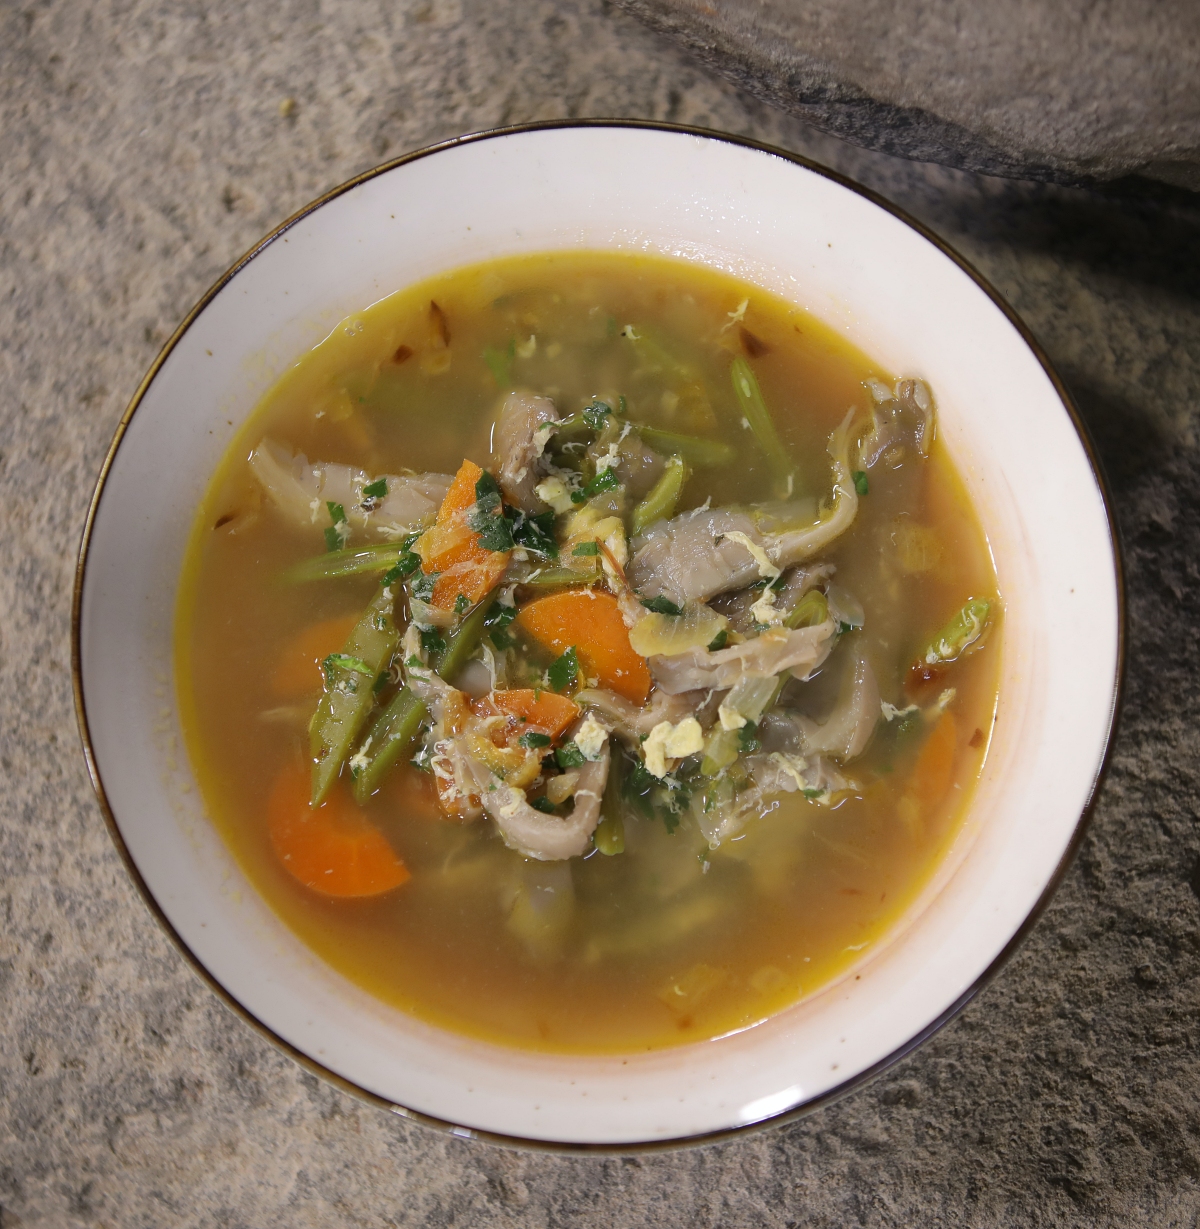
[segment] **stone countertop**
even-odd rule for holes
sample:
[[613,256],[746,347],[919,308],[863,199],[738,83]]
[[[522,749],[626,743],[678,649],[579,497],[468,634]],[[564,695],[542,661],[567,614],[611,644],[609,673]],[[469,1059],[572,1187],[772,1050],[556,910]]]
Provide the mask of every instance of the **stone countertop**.
[[[534,1226],[1195,1226],[1200,1218],[1200,835],[1196,823],[1200,518],[1200,200],[1182,195],[1113,195],[981,178],[843,146],[705,76],[676,49],[603,0],[398,0],[285,1],[277,6],[150,0],[19,0],[0,9],[0,1071],[0,1227]],[[856,177],[910,210],[976,263],[1026,319],[1075,393],[1107,467],[1127,554],[1130,625],[1128,696],[1111,773],[1080,855],[1044,919],[999,979],[931,1043],[865,1088],[796,1124],[717,1146],[638,1158],[560,1158],[447,1138],[374,1109],[308,1075],[233,1016],[183,963],[141,902],[110,843],[84,771],[70,698],[69,613],[75,553],[92,484],[120,413],[162,343],[202,291],[254,240],[316,194],[389,156],[463,131],[524,120],[579,115],[649,116],[724,128],[803,151]]]

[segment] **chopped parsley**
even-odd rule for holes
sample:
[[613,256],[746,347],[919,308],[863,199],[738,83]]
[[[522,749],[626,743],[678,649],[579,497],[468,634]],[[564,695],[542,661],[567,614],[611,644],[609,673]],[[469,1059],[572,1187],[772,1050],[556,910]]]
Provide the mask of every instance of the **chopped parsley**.
[[362,491],[363,497],[363,505],[372,509],[387,496],[388,486],[386,478],[381,478],[364,486]]
[[384,670],[377,678],[373,687],[373,692],[376,696],[382,691],[389,681],[390,675],[389,670]]
[[413,598],[427,603],[431,600],[436,582],[441,573],[434,572],[429,573],[419,572],[411,582],[411,593]]
[[598,398],[594,398],[592,402],[582,411],[583,420],[589,427],[596,431],[602,430],[608,417],[612,414],[612,408],[606,403]]
[[558,547],[553,536],[555,514],[552,509],[532,516],[517,511],[512,522],[511,533],[515,543],[536,553],[552,558],[558,557]]
[[328,680],[332,670],[339,669],[365,675],[370,675],[374,673],[372,667],[358,657],[342,653],[334,653],[327,656],[322,663],[322,668]]
[[739,753],[751,753],[761,750],[761,742],[758,736],[758,728],[757,723],[749,721],[738,730]]
[[547,797],[543,795],[532,800],[531,805],[536,809],[544,813],[551,814],[555,813],[555,806]]
[[350,527],[348,523],[343,505],[332,501],[325,501],[332,524],[323,530],[327,551],[336,551],[344,548],[350,535]]
[[594,541],[580,543],[572,551],[572,556],[598,556],[600,553],[600,547],[598,541]]
[[653,612],[671,616],[680,616],[683,612],[682,608],[664,596],[660,595],[647,599],[641,599],[641,604],[647,609]]
[[530,749],[544,748],[551,745],[552,739],[546,734],[535,731],[530,731],[520,736],[518,740],[520,746]]
[[565,690],[576,682],[579,671],[579,666],[576,648],[572,645],[547,669],[547,682],[554,691],[561,692]]
[[864,471],[853,471],[853,480],[855,488],[858,495],[865,496],[869,493],[869,482],[867,473]]
[[586,758],[582,751],[574,741],[569,741],[557,750],[555,756],[558,766],[565,769],[569,768],[580,767],[587,763]]
[[721,629],[707,646],[710,652],[715,652],[725,648],[728,641],[728,633],[727,629]]
[[446,648],[446,641],[437,627],[420,628],[419,634],[422,648],[424,652],[432,654],[444,652]]
[[517,612],[515,607],[495,602],[484,616],[484,626],[488,631],[493,645],[501,650],[511,647],[516,644],[516,638],[505,630],[513,621]]
[[470,605],[470,601],[465,594],[460,593],[456,596],[454,610],[456,615],[461,616],[467,610]]
[[823,789],[809,788],[805,788],[802,792],[805,798],[812,800],[824,796],[827,791]]

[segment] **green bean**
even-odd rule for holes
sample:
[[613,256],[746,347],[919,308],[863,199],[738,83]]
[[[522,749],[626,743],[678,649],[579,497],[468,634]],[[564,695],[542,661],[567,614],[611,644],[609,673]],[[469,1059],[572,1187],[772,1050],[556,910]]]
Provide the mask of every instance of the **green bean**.
[[631,520],[631,534],[636,535],[642,532],[647,526],[660,519],[667,519],[673,515],[689,473],[687,465],[681,456],[675,455],[668,458],[664,471],[654,486],[634,509]]
[[736,459],[737,453],[731,445],[718,441],[637,425],[636,429],[645,443],[658,451],[679,456],[695,468],[708,468],[730,464]]
[[731,381],[743,415],[757,441],[765,454],[777,485],[777,494],[784,499],[793,495],[795,467],[779,437],[764,400],[757,379],[745,358],[739,356],[733,360],[730,369]]
[[829,616],[828,604],[822,590],[813,589],[805,593],[798,603],[785,617],[784,624],[790,629],[816,626],[826,621]]
[[596,849],[602,854],[608,856],[613,856],[624,852],[625,844],[624,824],[620,815],[612,815],[603,817],[593,833],[593,841]]
[[[320,805],[331,790],[374,703],[374,685],[377,675],[386,669],[400,638],[393,617],[394,599],[389,589],[380,589],[350,634],[340,654],[331,655],[325,662],[325,691],[310,724],[310,749],[313,760],[312,779],[312,806]],[[369,674],[362,674],[363,665],[369,669]]]
[[922,660],[929,665],[955,660],[982,636],[991,608],[991,603],[985,599],[971,598],[930,643],[922,656]]
[[440,654],[434,664],[434,668],[448,683],[479,645],[483,635],[486,617],[497,596],[494,590],[482,600],[462,621],[450,637],[446,647]]
[[409,551],[401,542],[386,542],[359,547],[339,550],[303,560],[284,571],[282,581],[293,583],[323,579],[331,579],[345,576],[385,572]]
[[[356,757],[352,759],[353,790],[356,801],[362,804],[378,789],[388,771],[409,749],[416,739],[427,712],[426,705],[407,687],[403,687],[375,720]],[[365,759],[365,765],[356,768],[354,760]]]

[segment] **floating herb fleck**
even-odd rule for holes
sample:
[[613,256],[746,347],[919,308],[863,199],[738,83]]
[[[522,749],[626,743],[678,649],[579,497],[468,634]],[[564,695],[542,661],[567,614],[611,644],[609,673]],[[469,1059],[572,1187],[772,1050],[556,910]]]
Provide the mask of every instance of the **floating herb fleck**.
[[552,689],[558,692],[562,692],[575,683],[578,676],[578,659],[575,646],[570,646],[549,668],[547,672],[547,681]]
[[641,604],[647,609],[655,613],[671,616],[681,616],[683,612],[681,607],[662,595],[658,595],[648,599],[641,599]]

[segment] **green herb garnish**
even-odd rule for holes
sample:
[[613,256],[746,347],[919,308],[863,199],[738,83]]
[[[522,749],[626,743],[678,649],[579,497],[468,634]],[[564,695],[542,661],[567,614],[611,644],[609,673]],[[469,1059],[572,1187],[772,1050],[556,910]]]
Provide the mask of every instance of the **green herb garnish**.
[[728,633],[727,629],[721,629],[707,646],[710,652],[715,652],[724,648],[728,641]]
[[387,497],[388,487],[386,478],[381,478],[364,486],[362,492],[365,500],[380,501]]
[[573,503],[579,504],[600,493],[620,487],[621,482],[614,468],[607,468],[599,473],[581,489],[572,492],[570,497]]
[[519,745],[528,749],[534,749],[547,747],[551,745],[552,739],[546,734],[535,731],[530,731],[520,736],[518,740]]
[[578,675],[578,659],[575,646],[571,646],[550,666],[547,672],[547,681],[552,689],[557,692],[561,692],[576,682]]
[[552,558],[558,558],[558,547],[553,536],[555,515],[552,509],[541,513],[530,515],[518,512],[512,522],[511,532],[514,543],[542,555]]
[[467,610],[470,605],[470,601],[465,594],[460,593],[456,596],[454,610],[456,615],[461,616]]
[[856,491],[859,496],[866,496],[869,492],[869,482],[867,473],[864,471],[854,471],[852,476]]
[[419,634],[422,648],[426,653],[435,654],[444,652],[446,648],[446,641],[437,627],[420,628]]
[[551,814],[555,813],[555,806],[546,796],[540,796],[532,800],[531,805],[536,809],[544,813]]
[[374,672],[371,666],[358,657],[342,653],[334,653],[327,656],[322,663],[322,667],[327,679],[334,668],[341,669],[364,675],[370,675]]
[[738,730],[738,737],[739,753],[752,753],[761,750],[761,742],[757,735],[758,725],[754,722],[749,721]]
[[641,599],[641,604],[647,609],[653,612],[671,616],[681,616],[683,612],[682,608],[664,596],[658,595],[648,599]]
[[600,553],[600,547],[597,541],[586,542],[581,543],[574,548],[572,552],[572,556],[598,556]]
[[411,594],[413,598],[427,603],[431,600],[436,582],[440,574],[436,572],[430,573],[418,572],[410,583]]
[[564,769],[584,766],[587,761],[582,751],[574,741],[569,741],[557,750],[555,757],[559,766]]
[[584,422],[591,428],[596,431],[602,430],[608,417],[612,414],[612,409],[609,405],[598,398],[594,398],[591,404],[584,408],[582,415]]

